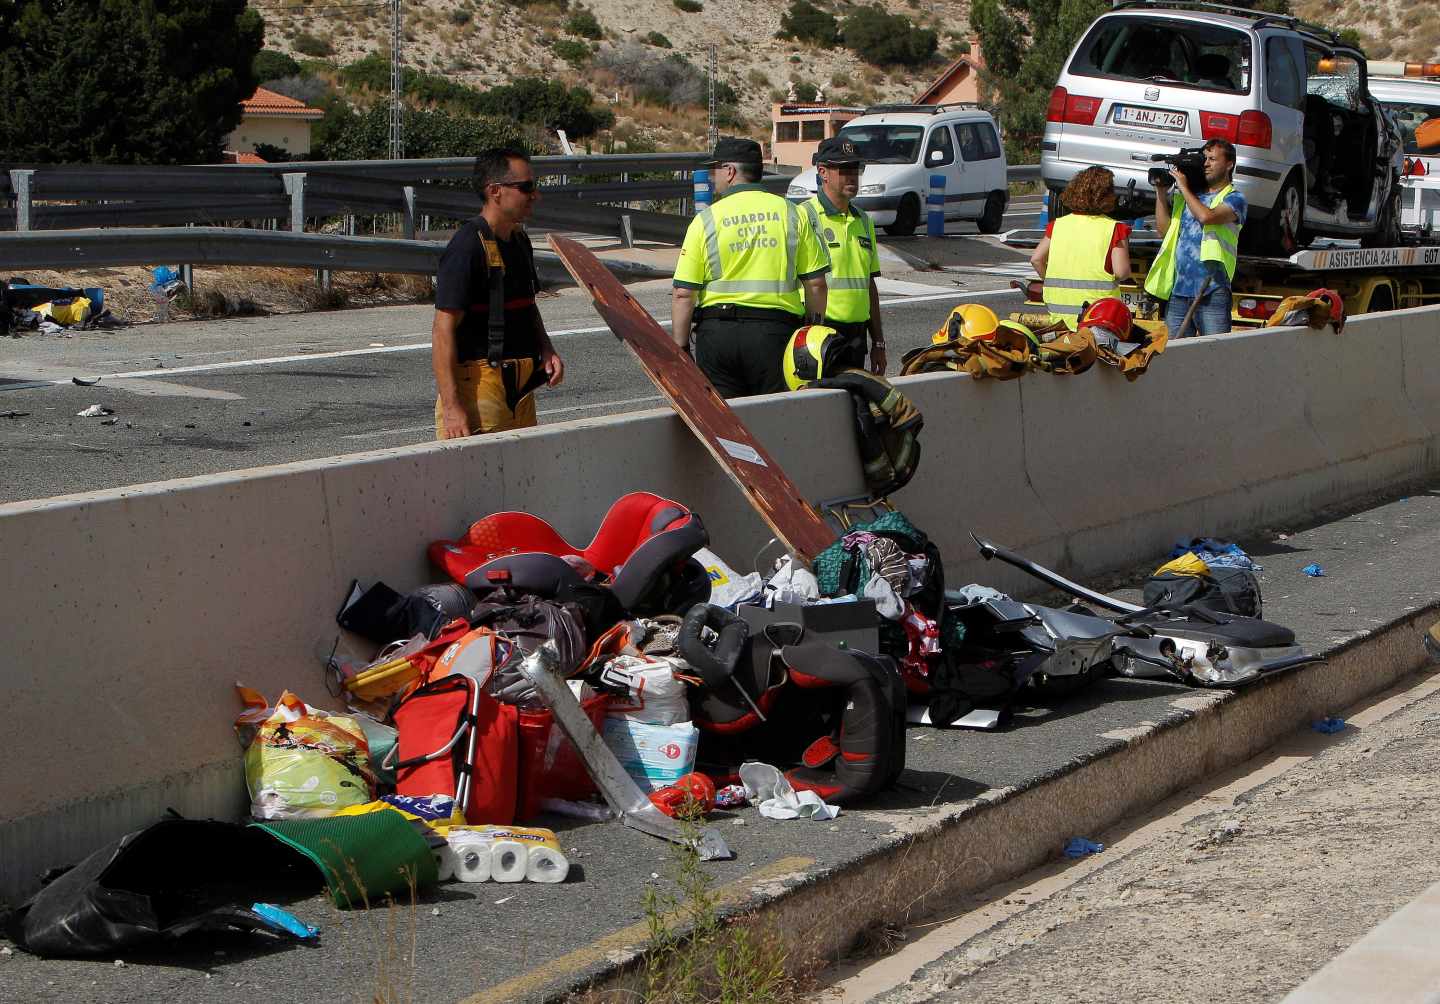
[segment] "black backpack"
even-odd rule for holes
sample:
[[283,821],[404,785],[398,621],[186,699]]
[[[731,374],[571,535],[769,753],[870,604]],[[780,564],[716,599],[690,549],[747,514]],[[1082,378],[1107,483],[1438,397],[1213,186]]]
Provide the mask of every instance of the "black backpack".
[[1143,586],[1143,604],[1147,607],[1165,608],[1195,606],[1247,617],[1260,617],[1262,613],[1261,589],[1257,578],[1250,570],[1221,566],[1211,566],[1207,575],[1190,575],[1168,572],[1151,576]]

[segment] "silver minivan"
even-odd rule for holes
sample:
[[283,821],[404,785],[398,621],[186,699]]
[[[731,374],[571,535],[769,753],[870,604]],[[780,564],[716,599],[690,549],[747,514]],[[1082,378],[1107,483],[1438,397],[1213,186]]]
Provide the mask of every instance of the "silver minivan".
[[1153,208],[1154,191],[1146,177],[1156,158],[1218,138],[1229,140],[1238,149],[1235,182],[1250,206],[1241,246],[1254,253],[1288,253],[1315,236],[1358,238],[1370,246],[1399,242],[1398,180],[1403,162],[1398,132],[1368,91],[1364,55],[1331,33],[1288,17],[1222,5],[1178,0],[1127,0],[1094,21],[1072,52],[1051,95],[1041,153],[1042,178],[1054,193],[1083,168],[1100,164],[1115,172],[1122,204],[1117,216],[1142,216]]

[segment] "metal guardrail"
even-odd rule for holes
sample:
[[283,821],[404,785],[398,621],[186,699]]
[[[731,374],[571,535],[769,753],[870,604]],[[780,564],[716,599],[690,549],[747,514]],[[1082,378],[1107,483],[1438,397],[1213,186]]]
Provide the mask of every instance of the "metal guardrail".
[[[208,227],[178,227],[170,228],[40,231],[0,234],[0,269],[47,269],[185,262],[195,265],[250,265],[433,275],[446,245],[437,242]],[[607,258],[605,264],[625,282],[669,277],[669,272],[633,262]],[[536,249],[536,267],[546,285],[569,283],[569,275],[553,252]]]
[[[273,191],[279,177],[287,173],[338,174],[377,182],[419,184],[443,180],[467,180],[473,175],[474,158],[439,158],[406,160],[310,161],[269,164],[247,164],[170,167],[111,165],[66,165],[0,164],[0,194],[12,194],[11,171],[32,170],[36,196],[77,198],[166,197],[185,191],[224,191],[236,194],[247,189],[262,192]],[[574,156],[538,156],[531,161],[537,177],[574,176],[598,176],[667,171],[691,171],[703,165],[708,154],[692,153],[633,154]]]
[[[303,234],[307,217],[400,213],[406,234],[413,236],[420,215],[466,219],[480,210],[476,195],[464,187],[396,183],[467,177],[472,158],[421,161],[362,161],[168,168],[68,166],[13,169],[0,177],[15,182],[16,209],[0,209],[0,225],[21,231],[0,236],[0,266],[11,268],[70,268],[87,265],[149,264],[159,261],[218,264],[286,265],[321,269],[433,273],[439,247],[428,242]],[[600,204],[686,198],[694,191],[688,180],[546,185],[531,219],[538,226],[571,231],[680,244],[691,217]],[[704,162],[704,153],[621,156],[535,158],[536,174],[592,177],[643,171],[685,171]],[[212,226],[220,222],[282,220],[288,216],[291,232]],[[1039,166],[1009,167],[1010,181],[1038,177]],[[761,182],[767,189],[783,194],[791,179],[772,175]],[[98,204],[68,205],[34,204],[40,200],[98,200]]]

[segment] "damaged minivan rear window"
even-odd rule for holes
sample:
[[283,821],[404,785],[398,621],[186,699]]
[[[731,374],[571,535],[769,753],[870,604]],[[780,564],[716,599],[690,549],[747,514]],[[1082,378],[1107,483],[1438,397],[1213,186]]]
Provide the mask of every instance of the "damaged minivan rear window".
[[1070,74],[1111,79],[1153,82],[1238,94],[1248,93],[1251,85],[1252,47],[1249,35],[1231,28],[1181,19],[1170,19],[1140,16],[1106,17],[1094,24],[1072,58]]

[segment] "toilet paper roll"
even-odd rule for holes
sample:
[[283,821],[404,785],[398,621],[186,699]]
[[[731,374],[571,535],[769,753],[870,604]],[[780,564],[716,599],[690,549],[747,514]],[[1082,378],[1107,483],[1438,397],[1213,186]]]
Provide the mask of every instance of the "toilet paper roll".
[[494,842],[491,853],[491,867],[490,876],[493,881],[504,883],[511,883],[525,881],[528,864],[527,846],[517,840],[500,839]]
[[541,845],[530,847],[525,877],[528,881],[536,883],[559,883],[564,881],[568,873],[569,863],[564,854],[550,847]]
[[462,882],[471,883],[481,883],[490,881],[492,869],[492,846],[488,841],[457,841],[451,845],[456,860],[454,870],[455,878]]
[[454,879],[456,872],[457,857],[455,851],[447,844],[443,844],[431,849],[437,863],[438,872],[437,881],[442,882],[447,882]]

